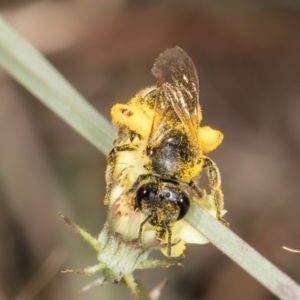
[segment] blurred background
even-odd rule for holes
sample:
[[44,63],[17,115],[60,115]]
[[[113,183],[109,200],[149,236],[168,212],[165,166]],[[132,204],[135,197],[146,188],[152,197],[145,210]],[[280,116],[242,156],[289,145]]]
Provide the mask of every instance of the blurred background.
[[[200,85],[200,100],[204,116],[203,124],[221,130],[225,135],[224,142],[210,157],[217,162],[221,172],[225,197],[226,218],[232,230],[295,280],[300,282],[300,255],[282,249],[283,245],[300,250],[300,1],[292,0],[195,1],[123,0],[56,0],[48,1],[18,0],[0,0],[0,11],[18,32],[42,52],[71,83],[102,113],[110,120],[110,108],[116,103],[125,103],[142,88],[156,83],[150,71],[155,60],[166,48],[180,46],[191,56],[198,70]],[[97,276],[87,278],[72,274],[61,274],[59,270],[82,268],[96,263],[96,255],[93,249],[66,227],[56,213],[61,211],[96,236],[105,222],[106,209],[102,202],[105,190],[104,174],[107,158],[102,154],[32,96],[0,68],[0,300],[61,299],[133,299],[129,291],[123,286],[107,285],[80,292],[82,288],[94,280]],[[136,272],[136,277],[150,290],[166,278],[170,281],[163,291],[161,299],[211,300],[216,299],[272,300],[276,298],[211,244],[200,246],[188,245],[183,268],[177,267]]]

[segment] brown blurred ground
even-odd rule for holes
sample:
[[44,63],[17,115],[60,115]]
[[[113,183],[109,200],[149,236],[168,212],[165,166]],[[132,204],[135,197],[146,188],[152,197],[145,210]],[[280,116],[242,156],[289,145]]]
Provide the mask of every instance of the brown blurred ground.
[[[300,7],[299,1],[230,1],[225,5],[223,1],[158,1],[108,0],[24,1],[0,0],[0,10],[9,22],[27,39],[40,49],[82,94],[100,111],[109,118],[109,110],[113,104],[126,101],[142,88],[156,83],[150,71],[156,57],[168,47],[180,46],[193,58],[199,72],[200,86],[204,123],[221,130],[225,135],[224,143],[212,156],[221,170],[228,219],[232,230],[293,278],[300,282],[300,256],[283,250],[282,245],[300,249]],[[0,299],[131,299],[129,292],[122,287],[109,285],[83,293],[77,291],[94,279],[57,272],[64,268],[79,268],[96,263],[94,251],[64,226],[56,214],[62,211],[95,235],[100,231],[105,220],[105,208],[102,202],[105,186],[104,179],[105,157],[84,140],[8,76],[4,71],[0,69]],[[188,246],[183,268],[137,272],[137,276],[148,288],[152,288],[167,276],[170,280],[161,299],[220,299],[269,300],[275,298],[247,274],[211,245],[199,246]]]

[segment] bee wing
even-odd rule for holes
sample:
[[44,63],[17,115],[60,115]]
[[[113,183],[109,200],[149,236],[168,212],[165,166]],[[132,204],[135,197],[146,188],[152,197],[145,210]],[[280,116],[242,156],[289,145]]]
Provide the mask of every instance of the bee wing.
[[158,80],[157,84],[155,114],[153,121],[152,128],[148,140],[148,145],[157,144],[170,129],[175,125],[180,123],[181,128],[188,137],[194,150],[199,149],[198,136],[198,130],[202,116],[199,101],[199,87],[197,73],[194,65],[190,57],[180,48],[176,48],[168,49],[158,57],[152,69],[152,73]]

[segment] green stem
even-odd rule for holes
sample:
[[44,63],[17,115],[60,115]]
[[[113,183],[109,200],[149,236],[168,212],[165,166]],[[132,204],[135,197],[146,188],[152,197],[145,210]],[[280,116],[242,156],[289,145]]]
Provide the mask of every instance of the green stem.
[[78,234],[88,243],[98,252],[100,251],[101,246],[98,240],[91,235],[85,230],[83,229],[68,218],[65,216],[60,212],[58,214],[73,231]]
[[131,291],[134,296],[137,300],[151,300],[148,291],[144,288],[143,284],[142,286],[139,282],[136,282],[131,274],[127,274],[129,275],[124,275],[124,278],[123,278],[127,286]]
[[220,222],[218,221],[203,209],[194,203],[192,203],[189,211],[185,219],[188,223],[205,236],[206,236],[209,241],[222,251],[269,290],[280,299],[287,300],[295,300],[300,299],[300,289],[299,285],[260,254]]
[[21,38],[18,34],[0,15],[0,63],[4,69],[42,102],[56,114],[101,151],[106,154],[112,146],[112,138],[114,134],[110,123],[87,102],[55,68],[32,46],[28,42]]

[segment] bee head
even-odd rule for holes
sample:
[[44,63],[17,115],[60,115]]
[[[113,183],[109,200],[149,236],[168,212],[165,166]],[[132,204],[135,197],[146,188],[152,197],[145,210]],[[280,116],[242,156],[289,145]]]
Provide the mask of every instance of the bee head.
[[183,218],[186,214],[189,208],[190,202],[188,195],[179,188],[177,184],[168,182],[163,182],[161,179],[156,181],[150,182],[141,185],[137,191],[136,198],[136,204],[139,209],[146,215],[150,224],[157,226],[165,227],[172,223],[177,221]]

